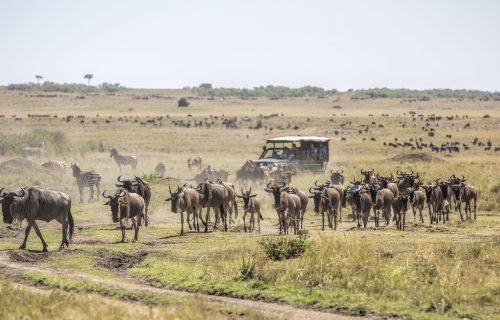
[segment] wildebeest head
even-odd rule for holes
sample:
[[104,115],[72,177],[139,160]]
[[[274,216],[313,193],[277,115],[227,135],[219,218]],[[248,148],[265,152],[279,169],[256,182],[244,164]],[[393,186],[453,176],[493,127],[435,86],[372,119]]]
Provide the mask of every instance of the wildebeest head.
[[212,182],[205,179],[205,181],[199,184],[195,190],[202,196],[202,204],[205,208],[207,204],[211,203],[212,199]]
[[174,192],[172,192],[170,186],[169,187],[169,188],[170,197],[164,200],[166,201],[170,201],[171,203],[171,212],[173,213],[177,213],[178,204],[179,196],[182,190],[182,188],[178,186],[176,191]]
[[249,209],[251,204],[250,201],[251,198],[256,197],[256,194],[251,194],[251,186],[250,189],[244,193],[243,188],[241,188],[241,196],[239,195],[235,195],[239,198],[242,198],[244,203],[244,209]]
[[320,204],[322,193],[322,191],[320,190],[315,190],[315,188],[311,187],[310,187],[309,191],[310,195],[308,197],[313,199],[314,205],[314,212],[318,213],[319,211]]
[[108,205],[111,207],[112,217],[113,222],[116,223],[120,221],[121,211],[121,205],[125,205],[127,203],[124,199],[125,195],[126,195],[127,191],[123,189],[119,189],[112,195],[107,196],[105,195],[106,191],[105,189],[102,194],[103,197],[108,199],[108,201],[103,205]]
[[398,169],[397,174],[399,179],[402,179],[403,182],[406,187],[409,187],[414,188],[415,186],[415,181],[420,177],[418,172],[415,174],[412,169],[411,171],[410,169],[411,173],[406,172],[402,172],[399,170]]
[[361,168],[361,173],[364,177],[364,182],[369,184],[375,175],[373,168],[372,170],[365,171],[362,169]]
[[455,201],[460,202],[461,200],[461,194],[462,184],[454,184],[450,186],[453,192],[455,197]]
[[3,220],[4,224],[5,223],[11,224],[13,221],[13,216],[11,212],[11,205],[14,200],[15,197],[20,198],[24,196],[25,195],[25,191],[23,188],[19,193],[13,192],[4,192],[2,195],[1,192],[5,189],[3,188],[1,189],[0,190],[0,200],[2,204]]
[[405,213],[408,209],[409,191],[407,188],[406,190],[405,190],[398,195],[400,196],[398,196],[401,202],[402,208]]
[[422,187],[425,191],[426,199],[426,203],[430,203],[431,201],[431,196],[432,198],[433,189],[438,186],[435,186],[430,184],[428,185],[422,185]]
[[332,184],[337,184],[341,185],[344,183],[345,179],[345,177],[343,173],[343,170],[340,170],[334,171],[332,169],[331,174],[331,179]]
[[274,198],[275,204],[275,208],[278,209],[281,207],[281,192],[285,190],[287,188],[285,182],[280,182],[282,183],[278,183],[278,185],[273,185],[270,183],[268,183],[265,189],[266,192],[272,193]]
[[78,177],[79,173],[80,175],[81,169],[79,168],[79,164],[76,162],[71,162],[71,167],[73,175],[73,177]]
[[438,186],[440,187],[443,197],[443,198],[447,198],[448,197],[449,183],[445,181],[443,182],[438,181],[441,179],[439,179],[435,181]]
[[121,177],[123,175],[120,175],[116,180],[122,184],[115,184],[116,187],[122,188],[128,191],[129,192],[136,192],[134,184],[135,183],[131,180],[122,180]]

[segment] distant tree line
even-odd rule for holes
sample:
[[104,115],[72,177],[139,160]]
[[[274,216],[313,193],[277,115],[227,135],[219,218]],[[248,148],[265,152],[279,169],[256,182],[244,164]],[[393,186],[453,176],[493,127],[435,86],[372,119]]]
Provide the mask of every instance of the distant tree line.
[[378,88],[371,89],[351,90],[351,99],[355,100],[378,99],[382,98],[405,99],[416,101],[428,101],[432,99],[446,98],[450,99],[465,100],[465,99],[472,100],[488,101],[492,100],[496,101],[500,101],[500,92],[494,92],[486,91],[461,89],[457,90],[447,89],[434,89],[422,90],[400,89]]
[[273,86],[273,85],[254,87],[253,89],[243,88],[213,88],[211,84],[207,83],[204,83],[200,85],[201,86],[189,88],[192,93],[200,96],[223,97],[239,97],[243,99],[258,97],[267,97],[271,99],[277,99],[289,97],[320,97],[331,96],[337,93],[336,89],[328,90],[313,86],[306,86],[298,88],[292,88],[284,86]]
[[[41,84],[33,83],[9,84],[7,87],[8,90],[31,91],[58,92],[70,93],[93,92],[97,92],[101,91],[108,92],[115,92],[126,89],[118,83],[113,83],[115,84],[105,82],[96,86],[92,86],[78,83],[59,83],[46,81]],[[89,81],[91,80],[87,78]]]

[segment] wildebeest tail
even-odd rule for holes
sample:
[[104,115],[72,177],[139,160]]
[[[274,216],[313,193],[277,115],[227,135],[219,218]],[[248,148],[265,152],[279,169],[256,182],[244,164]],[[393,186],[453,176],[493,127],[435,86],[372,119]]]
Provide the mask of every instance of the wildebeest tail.
[[260,212],[259,213],[259,218],[260,220],[264,220],[264,219]]
[[[69,241],[71,242],[73,234],[74,234],[74,226],[75,228],[73,217],[71,212],[71,208],[70,207],[68,211],[68,215],[69,233]],[[71,202],[70,205],[71,207]]]
[[346,208],[347,203],[345,202],[347,202],[346,199],[346,190],[344,190],[342,196],[342,207],[345,208]]
[[232,202],[233,204],[233,209],[235,213],[235,218],[238,218],[238,206],[236,202],[236,197],[234,197]]

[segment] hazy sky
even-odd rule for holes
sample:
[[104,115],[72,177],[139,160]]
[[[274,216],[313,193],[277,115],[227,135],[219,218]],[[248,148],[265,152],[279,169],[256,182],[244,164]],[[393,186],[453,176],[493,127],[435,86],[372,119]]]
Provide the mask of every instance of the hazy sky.
[[271,84],[293,86],[313,85],[338,89],[379,87],[436,88],[459,88],[500,90],[500,1],[415,0],[373,1],[277,1],[270,0],[228,1],[46,1],[0,0],[0,84],[35,81],[35,74],[40,74],[47,80],[59,82],[85,82],[82,75],[93,72],[96,82],[118,82],[126,86],[164,88],[191,86],[210,81],[215,86],[248,87]]

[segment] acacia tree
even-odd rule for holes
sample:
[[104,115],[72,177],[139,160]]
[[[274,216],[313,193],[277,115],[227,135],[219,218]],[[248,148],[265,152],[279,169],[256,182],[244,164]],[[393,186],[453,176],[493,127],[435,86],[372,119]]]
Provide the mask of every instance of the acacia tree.
[[40,84],[40,80],[43,79],[43,76],[39,75],[34,76],[36,77],[38,85]]
[[86,74],[85,73],[84,78],[88,80],[88,86],[90,86],[90,82],[93,77],[93,74]]

